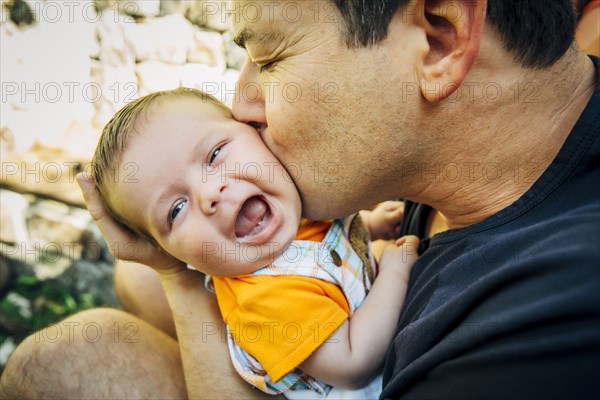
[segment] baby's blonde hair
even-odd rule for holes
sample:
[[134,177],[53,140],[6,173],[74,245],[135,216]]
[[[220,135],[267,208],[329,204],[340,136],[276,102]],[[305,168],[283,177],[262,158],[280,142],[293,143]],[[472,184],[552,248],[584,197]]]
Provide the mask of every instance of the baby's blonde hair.
[[96,189],[108,210],[113,217],[134,233],[148,240],[153,244],[158,245],[155,239],[142,227],[136,226],[111,205],[109,195],[112,185],[115,181],[122,156],[129,143],[130,134],[135,130],[134,128],[143,112],[147,116],[151,107],[158,99],[162,99],[186,96],[199,99],[205,102],[211,103],[225,111],[227,115],[231,115],[229,108],[212,96],[196,89],[180,87],[176,89],[156,92],[141,97],[127,104],[117,112],[104,127],[91,162],[91,173]]

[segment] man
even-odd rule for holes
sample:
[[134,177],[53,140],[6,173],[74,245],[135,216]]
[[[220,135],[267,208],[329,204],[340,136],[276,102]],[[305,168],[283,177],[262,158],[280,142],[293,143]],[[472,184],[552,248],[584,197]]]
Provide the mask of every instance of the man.
[[[237,43],[245,47],[250,58],[240,76],[239,100],[233,108],[236,119],[255,124],[267,145],[285,165],[297,167],[293,176],[301,194],[305,216],[316,219],[340,216],[389,198],[408,198],[402,230],[424,237],[395,341],[386,360],[382,398],[595,398],[600,391],[594,372],[600,358],[599,190],[598,185],[599,123],[598,114],[597,67],[573,45],[575,19],[570,0],[547,2],[531,0],[364,2],[359,0],[323,2],[236,2],[234,22]],[[92,310],[67,319],[73,326],[91,321],[106,329],[135,321],[137,343],[124,343],[125,332],[90,343],[77,337],[50,345],[29,340],[17,350],[1,379],[7,393],[27,397],[182,397],[199,398],[246,398],[259,395],[236,377],[228,362],[226,346],[215,333],[219,317],[213,300],[201,288],[200,279],[146,243],[137,242],[134,253],[123,250],[118,256],[155,267],[174,316],[178,342],[131,315],[109,310]],[[126,249],[130,238],[108,217],[88,181],[81,182],[91,212],[109,242]],[[130,304],[139,303],[141,297],[129,292]],[[155,318],[155,325],[168,326],[167,318]],[[128,269],[129,279],[141,270]],[[290,87],[303,96],[292,97]]]

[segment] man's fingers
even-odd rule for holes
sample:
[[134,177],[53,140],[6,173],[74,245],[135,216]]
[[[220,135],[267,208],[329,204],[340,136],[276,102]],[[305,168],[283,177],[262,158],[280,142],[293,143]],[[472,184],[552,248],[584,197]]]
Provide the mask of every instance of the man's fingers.
[[94,182],[88,175],[84,175],[80,173],[75,177],[83,193],[84,199],[89,212],[100,230],[108,246],[111,253],[114,257],[119,259],[138,262],[150,265],[157,269],[165,270],[169,269],[177,271],[181,271],[181,262],[166,253],[157,251],[156,247],[148,241],[139,237],[130,231],[114,219],[105,206],[99,194],[96,190]]
[[104,207],[96,192],[94,183],[89,176],[87,176],[82,173],[77,173],[76,178],[77,182],[81,190],[87,207],[94,220],[100,219]]
[[92,180],[80,173],[76,177],[78,183],[83,193],[84,199],[89,212],[101,231],[107,243],[121,243],[126,244],[133,241],[131,234],[127,231],[116,221],[112,217],[104,205],[98,193]]
[[76,175],[76,179],[82,191],[87,208],[90,213],[92,217],[99,225],[103,223],[102,221],[105,217],[109,215],[98,193],[95,188],[94,182],[89,178],[84,176],[82,172]]
[[85,197],[87,192],[91,190],[95,190],[94,183],[91,177],[83,172],[79,172],[81,173],[76,174],[75,178],[83,193],[84,197]]

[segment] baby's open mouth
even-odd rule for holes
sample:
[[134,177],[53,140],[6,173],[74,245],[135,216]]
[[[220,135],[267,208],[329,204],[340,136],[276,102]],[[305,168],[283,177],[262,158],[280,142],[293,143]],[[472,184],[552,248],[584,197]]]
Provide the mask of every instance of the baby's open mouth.
[[235,234],[237,238],[242,238],[256,235],[262,231],[269,223],[272,215],[270,207],[263,197],[259,196],[253,196],[245,201],[240,210],[237,216],[235,224]]

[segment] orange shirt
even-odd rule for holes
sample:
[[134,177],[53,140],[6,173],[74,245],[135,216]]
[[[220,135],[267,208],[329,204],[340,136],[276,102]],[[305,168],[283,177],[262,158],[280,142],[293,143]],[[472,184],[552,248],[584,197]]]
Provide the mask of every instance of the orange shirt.
[[[315,350],[348,318],[350,311],[347,301],[342,291],[337,285],[317,279],[298,276],[245,276],[234,278],[225,278],[213,277],[214,287],[222,315],[233,337],[239,346],[258,360],[275,383],[298,366]],[[322,221],[318,222],[302,220],[296,239],[322,241],[332,221]]]
[[332,220],[322,221],[313,221],[306,219],[302,219],[295,239],[298,240],[308,240],[317,242],[321,242],[325,237],[327,232],[332,224]]

